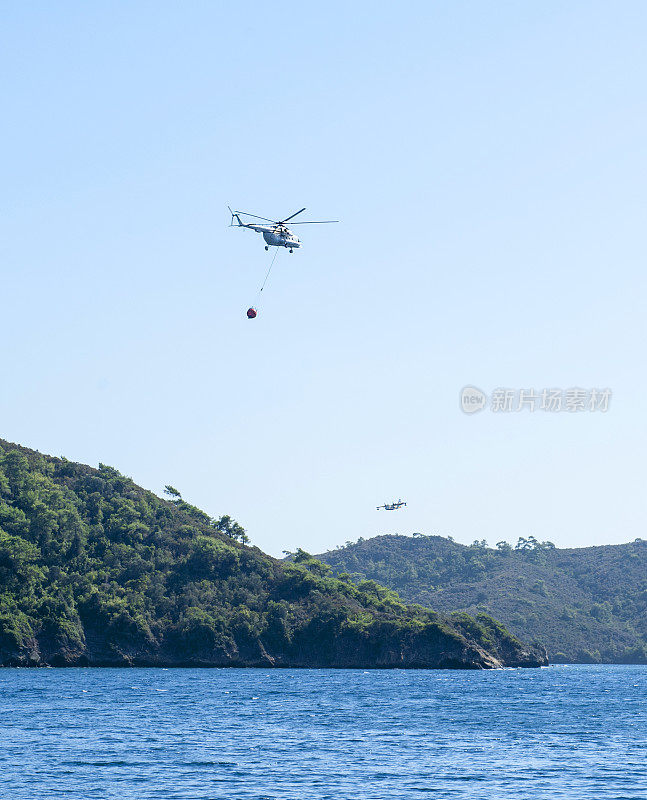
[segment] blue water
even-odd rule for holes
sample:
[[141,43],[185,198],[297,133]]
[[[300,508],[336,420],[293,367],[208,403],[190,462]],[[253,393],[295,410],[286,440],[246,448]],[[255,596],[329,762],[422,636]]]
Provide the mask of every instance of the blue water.
[[463,798],[483,800],[557,798],[633,800],[647,797],[647,666],[559,666],[546,669],[481,672],[442,671],[115,669],[0,669],[0,798],[10,800],[55,799],[184,800],[262,798],[360,800]]

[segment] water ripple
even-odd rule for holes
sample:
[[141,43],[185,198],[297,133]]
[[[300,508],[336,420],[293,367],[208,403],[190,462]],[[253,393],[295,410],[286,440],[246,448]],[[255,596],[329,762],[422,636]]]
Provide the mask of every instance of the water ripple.
[[544,800],[647,800],[647,668],[635,666],[562,666],[539,670],[506,670],[493,672],[306,670],[184,670],[134,669],[0,670],[0,798],[31,800],[35,797],[71,800],[304,800],[369,800],[431,798],[435,800]]

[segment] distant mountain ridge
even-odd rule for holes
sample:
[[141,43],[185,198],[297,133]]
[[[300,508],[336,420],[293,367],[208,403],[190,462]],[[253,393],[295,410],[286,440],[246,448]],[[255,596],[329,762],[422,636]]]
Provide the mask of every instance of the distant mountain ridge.
[[182,500],[177,488],[166,487],[171,500],[163,500],[109,466],[92,467],[49,456],[0,440],[0,666],[213,666],[494,668],[504,666],[539,666],[546,663],[545,651],[522,644],[499,624],[484,615],[450,619],[426,609],[405,606],[395,593],[372,582],[358,584],[331,576],[330,568],[301,551],[293,563],[282,562],[246,545],[245,531],[226,515],[216,520]]
[[467,547],[440,536],[417,536],[385,535],[353,543],[317,557],[333,567],[335,574],[348,573],[356,579],[372,579],[396,590],[404,600],[425,605],[446,613],[455,611],[490,614],[499,620],[517,636],[526,641],[539,641],[546,646],[551,661],[572,662],[647,663],[647,541],[640,539],[633,543],[572,549],[559,549],[547,542],[521,538],[516,549],[502,542],[494,550],[481,541]]

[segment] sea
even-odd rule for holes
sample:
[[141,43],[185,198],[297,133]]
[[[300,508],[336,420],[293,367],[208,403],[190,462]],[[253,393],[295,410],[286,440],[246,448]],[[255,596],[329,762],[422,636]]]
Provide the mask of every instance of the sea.
[[0,798],[8,800],[203,800],[220,797],[229,800],[358,800],[417,799],[488,800],[511,799],[636,800],[647,797],[647,666],[559,665],[541,669],[509,669],[493,671],[415,670],[169,669],[0,669]]

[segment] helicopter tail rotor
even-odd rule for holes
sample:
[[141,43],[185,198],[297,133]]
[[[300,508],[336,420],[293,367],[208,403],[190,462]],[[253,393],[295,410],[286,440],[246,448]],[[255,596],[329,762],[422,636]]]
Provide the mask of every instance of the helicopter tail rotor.
[[[237,227],[242,226],[242,222],[240,219],[238,212],[233,212],[231,208],[232,207],[227,206],[231,215],[231,218],[230,227],[232,226]],[[234,219],[238,220],[237,221],[237,225],[234,224]]]

